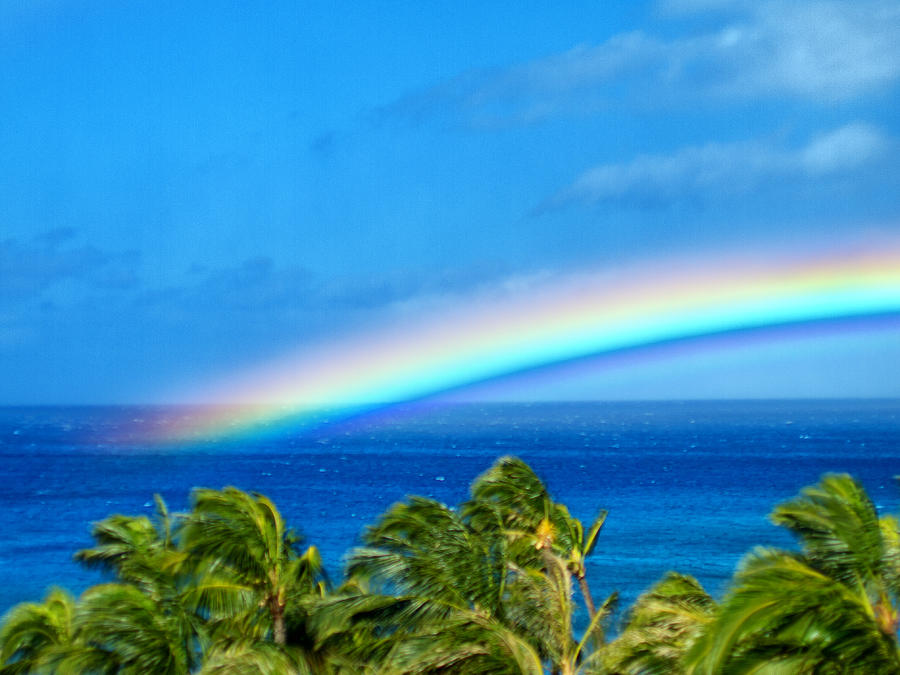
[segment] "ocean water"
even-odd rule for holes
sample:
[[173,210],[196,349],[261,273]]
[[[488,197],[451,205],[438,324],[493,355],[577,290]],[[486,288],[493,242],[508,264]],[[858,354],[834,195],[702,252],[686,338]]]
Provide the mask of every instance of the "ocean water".
[[49,585],[60,584],[77,593],[102,579],[98,573],[84,570],[71,560],[74,551],[91,545],[90,524],[112,513],[152,514],[152,495],[160,492],[174,511],[187,509],[191,488],[235,486],[271,496],[290,524],[321,549],[332,577],[339,577],[345,552],[357,543],[361,530],[391,504],[411,494],[427,495],[452,505],[466,499],[469,482],[501,455],[514,454],[529,462],[548,485],[554,497],[587,522],[603,507],[610,513],[587,571],[596,597],[620,590],[623,607],[670,568],[696,576],[712,593],[720,593],[742,555],[756,544],[792,547],[792,539],[766,520],[771,508],[828,472],[849,472],[862,480],[881,511],[899,512],[896,476],[900,471],[900,400],[773,401],[419,405],[314,430],[230,443],[202,443],[183,449],[103,442],[124,427],[178,412],[171,409],[138,407],[78,408],[0,408],[0,580],[0,612],[19,601],[39,599]]

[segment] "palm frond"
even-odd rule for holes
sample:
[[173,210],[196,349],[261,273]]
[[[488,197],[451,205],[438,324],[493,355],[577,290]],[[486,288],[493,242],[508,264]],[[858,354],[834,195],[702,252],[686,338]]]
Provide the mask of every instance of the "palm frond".
[[805,556],[810,563],[833,578],[851,587],[869,584],[880,575],[884,557],[884,546],[876,510],[861,484],[847,474],[829,474],[822,478],[819,484],[805,488],[798,497],[777,506],[771,516],[773,522],[790,530],[800,539]]
[[732,662],[746,664],[755,653],[757,660],[763,657],[779,661],[785,658],[859,666],[858,672],[894,672],[900,669],[900,655],[897,651],[896,638],[890,638],[879,630],[866,599],[840,581],[832,578],[806,562],[803,557],[761,547],[745,559],[735,581],[735,586],[723,603],[717,616],[688,655],[689,672],[706,673],[726,672]]
[[11,608],[4,616],[0,625],[0,672],[28,672],[39,667],[56,648],[71,646],[74,639],[74,630],[73,619],[75,611],[75,600],[63,589],[53,588],[47,594],[42,603],[22,603]]
[[81,598],[75,620],[78,632],[87,643],[107,653],[125,670],[175,675],[190,671],[193,655],[193,627],[190,616],[179,612],[168,613],[159,611],[158,605],[135,587],[127,584],[101,584],[86,591]]
[[657,584],[640,596],[630,610],[625,624],[620,634],[610,645],[605,658],[606,663],[615,672],[656,674],[681,672],[679,662],[708,623],[713,620],[718,606],[694,577],[669,572]]
[[312,672],[301,656],[289,648],[279,646],[269,642],[257,640],[240,639],[231,641],[220,641],[211,649],[199,671],[199,675],[306,675]]

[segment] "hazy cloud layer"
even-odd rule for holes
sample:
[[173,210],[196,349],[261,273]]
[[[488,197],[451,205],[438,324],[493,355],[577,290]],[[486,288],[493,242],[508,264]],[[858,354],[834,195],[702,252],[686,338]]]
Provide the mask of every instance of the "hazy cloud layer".
[[662,16],[690,20],[696,11],[717,7],[720,20],[716,26],[686,37],[664,38],[642,31],[619,34],[597,45],[578,45],[565,52],[505,68],[472,71],[406,97],[380,110],[383,116],[416,121],[450,113],[475,126],[533,122],[558,114],[582,113],[624,104],[644,107],[667,103],[695,102],[697,98],[748,100],[758,98],[792,97],[826,104],[851,100],[895,84],[900,76],[900,4],[887,0],[864,0],[857,2],[665,2]]
[[[506,277],[509,270],[490,264],[471,263],[462,267],[387,269],[376,275],[339,275],[323,277],[300,265],[279,265],[272,257],[260,256],[249,258],[230,266],[216,267],[194,266],[175,283],[159,287],[142,284],[139,275],[141,259],[139,251],[112,252],[78,241],[78,234],[71,228],[58,228],[27,240],[9,239],[0,241],[0,309],[16,307],[15,315],[21,318],[22,303],[28,301],[40,312],[53,308],[99,308],[109,291],[116,292],[116,311],[122,312],[129,303],[134,316],[164,306],[174,316],[200,316],[204,314],[251,313],[259,316],[288,311],[327,310],[342,311],[369,310],[481,290]],[[61,288],[78,292],[56,293]]]
[[892,142],[875,127],[862,123],[853,123],[815,137],[799,149],[791,149],[757,141],[734,143],[709,143],[701,146],[687,147],[669,154],[641,155],[627,162],[597,166],[584,173],[568,187],[540,207],[539,211],[554,209],[573,203],[607,203],[625,206],[657,206],[694,198],[742,194],[761,184],[778,179],[808,180],[858,169],[884,155]]
[[300,266],[279,266],[270,257],[258,257],[246,260],[238,265],[210,270],[199,268],[192,270],[183,284],[162,289],[149,289],[140,293],[136,301],[137,305],[147,307],[163,307],[168,312],[174,309],[187,312],[251,312],[260,314],[305,311],[348,311],[382,309],[392,305],[402,307],[417,303],[491,288],[500,279],[505,279],[506,271],[494,265],[471,264],[460,268],[388,270],[378,275],[321,277]]
[[131,289],[138,285],[138,266],[140,257],[137,252],[107,252],[90,245],[75,244],[76,232],[70,228],[59,228],[25,241],[10,239],[0,241],[0,301],[23,300],[33,298],[62,283],[72,281],[91,289]]

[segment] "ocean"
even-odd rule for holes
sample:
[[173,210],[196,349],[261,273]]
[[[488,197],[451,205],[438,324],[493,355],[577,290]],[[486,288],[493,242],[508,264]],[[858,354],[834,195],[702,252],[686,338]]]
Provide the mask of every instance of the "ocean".
[[72,559],[73,552],[91,545],[90,524],[112,513],[152,514],[154,493],[160,493],[174,512],[187,509],[191,488],[234,486],[270,496],[290,524],[321,550],[332,578],[339,579],[344,554],[355,545],[365,526],[392,504],[411,494],[427,495],[451,505],[465,500],[470,482],[502,455],[519,455],[546,481],[552,494],[582,520],[589,522],[601,507],[610,513],[587,571],[596,598],[618,589],[624,607],[669,569],[696,576],[713,594],[720,594],[742,555],[755,545],[794,546],[791,538],[766,520],[771,508],[828,472],[848,472],[862,480],[880,511],[899,512],[896,476],[900,469],[900,400],[764,401],[487,404],[415,405],[325,427],[250,440],[200,443],[180,448],[103,441],[120,429],[178,411],[151,407],[0,407],[0,454],[3,482],[0,492],[0,612],[20,601],[40,599],[48,585],[61,585],[77,593],[103,579],[99,573],[82,569]]

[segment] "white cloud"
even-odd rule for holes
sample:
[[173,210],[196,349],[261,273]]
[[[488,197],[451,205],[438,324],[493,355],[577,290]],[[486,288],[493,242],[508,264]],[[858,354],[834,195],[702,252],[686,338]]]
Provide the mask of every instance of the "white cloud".
[[840,170],[851,169],[869,162],[884,153],[887,144],[884,136],[872,126],[860,123],[850,124],[816,138],[803,150],[799,158],[800,164],[813,174],[822,174]]
[[765,181],[786,177],[811,178],[853,170],[875,160],[887,150],[890,140],[874,127],[861,123],[853,123],[814,138],[800,149],[780,148],[769,143],[751,142],[720,144],[712,143],[701,146],[684,148],[669,154],[643,155],[623,163],[602,165],[586,171],[571,185],[545,205],[543,209],[550,209],[574,202],[594,203],[613,202],[641,205],[663,204],[699,195],[742,193]]
[[588,112],[623,103],[642,105],[694,100],[697,96],[723,100],[793,97],[825,103],[851,100],[893,85],[900,77],[900,5],[892,0],[859,0],[855,2],[833,2],[828,0],[729,2],[706,0],[683,0],[667,3],[669,17],[676,7],[681,18],[701,17],[701,11],[715,10],[712,15],[704,15],[704,28],[692,34],[664,39],[645,32],[620,33],[597,45],[578,45],[566,51],[506,68],[470,72],[405,98],[386,108],[385,113],[416,119],[453,110],[474,125],[528,123],[561,113]]
[[762,2],[748,3],[745,17],[725,28],[705,44],[700,43],[694,58],[698,63],[722,59],[733,67],[732,77],[721,79],[716,86],[721,92],[752,96],[782,93],[826,101],[846,100],[891,84],[900,76],[900,7],[897,3],[873,0],[868,2]]

